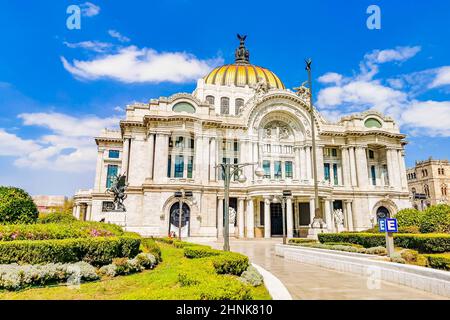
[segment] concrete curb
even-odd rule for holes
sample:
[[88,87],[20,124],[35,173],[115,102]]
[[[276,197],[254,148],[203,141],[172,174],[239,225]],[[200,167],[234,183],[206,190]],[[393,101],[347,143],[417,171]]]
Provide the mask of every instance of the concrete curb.
[[256,268],[258,272],[262,275],[266,287],[273,300],[292,300],[292,297],[287,289],[284,285],[278,278],[268,271],[260,266],[256,264],[252,263],[252,266]]
[[341,252],[330,250],[314,248],[289,246],[277,244],[275,247],[275,254],[286,259],[348,273],[352,273],[362,275],[375,280],[382,280],[410,287],[435,294],[444,297],[450,297],[450,272],[417,266],[394,263],[380,260],[356,253]]

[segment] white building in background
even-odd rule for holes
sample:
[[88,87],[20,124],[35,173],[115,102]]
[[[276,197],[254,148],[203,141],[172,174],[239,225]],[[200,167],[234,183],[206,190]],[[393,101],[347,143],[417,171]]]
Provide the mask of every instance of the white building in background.
[[[288,198],[286,210],[288,237],[303,236],[307,234],[314,215],[314,192],[312,176],[312,151],[311,126],[315,126],[317,146],[317,165],[321,214],[327,225],[323,232],[341,230],[363,230],[374,226],[377,211],[387,211],[392,215],[402,208],[410,207],[404,157],[405,137],[391,118],[374,111],[369,111],[344,117],[337,123],[328,122],[315,110],[315,123],[311,123],[308,92],[303,87],[297,92],[289,91],[275,74],[267,69],[250,64],[248,52],[242,39],[234,63],[216,68],[198,82],[194,92],[177,94],[127,106],[125,119],[120,122],[120,131],[104,130],[95,140],[98,146],[95,183],[92,190],[80,190],[75,196],[74,214],[82,219],[101,220],[125,225],[128,230],[147,235],[165,236],[172,230],[178,233],[178,200],[173,194],[181,189],[193,191],[193,198],[185,201],[183,205],[182,233],[194,237],[220,237],[223,231],[224,191],[221,173],[216,166],[223,162],[254,162],[264,169],[265,175],[258,178],[251,165],[245,168],[246,183],[232,181],[230,193],[230,211],[236,219],[232,219],[231,234],[241,238],[268,237],[282,235],[281,204],[273,202],[273,196],[281,194],[283,190],[292,190],[292,197]],[[111,212],[112,199],[106,192],[112,177],[119,173],[126,173],[129,185],[125,202],[126,212]]]

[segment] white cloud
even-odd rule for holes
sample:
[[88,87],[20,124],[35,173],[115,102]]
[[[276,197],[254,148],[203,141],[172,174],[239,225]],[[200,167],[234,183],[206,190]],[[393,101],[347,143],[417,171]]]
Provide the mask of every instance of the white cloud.
[[180,83],[193,81],[205,75],[216,65],[222,63],[222,59],[204,60],[200,60],[192,55],[182,52],[167,52],[159,53],[155,50],[146,48],[140,49],[134,46],[130,46],[121,49],[116,54],[112,54],[101,56],[90,61],[83,61],[75,60],[71,63],[67,61],[63,56],[61,59],[65,69],[79,79],[94,80],[104,78],[108,78],[127,83],[150,82],[154,83],[165,82],[169,82]]
[[98,41],[84,41],[76,43],[63,42],[67,47],[72,48],[81,48],[99,53],[104,52],[108,49],[112,47],[113,46],[109,43],[102,42]]
[[114,117],[106,118],[99,118],[95,116],[89,116],[77,118],[75,117],[60,113],[21,113],[18,117],[23,120],[24,125],[32,125],[44,127],[49,129],[60,135],[71,137],[91,137],[97,135],[101,129],[117,125],[119,119]]
[[124,36],[120,33],[118,31],[114,30],[110,29],[112,30],[108,30],[108,34],[112,37],[117,39],[121,42],[128,42],[131,40],[128,37]]
[[318,81],[322,83],[332,83],[339,84],[343,78],[342,75],[334,72],[329,72],[325,74],[318,78]]
[[30,126],[36,126],[48,129],[51,133],[32,140],[25,140],[16,135],[8,133],[4,130],[0,128],[0,156],[12,156],[16,157],[14,164],[19,167],[42,169],[42,168],[51,170],[69,172],[77,172],[92,171],[95,165],[97,150],[95,143],[92,137],[98,135],[103,128],[117,126],[119,119],[114,117],[106,118],[100,118],[96,116],[86,116],[78,118],[60,113],[24,113],[17,116],[23,120],[23,125]]
[[405,109],[401,116],[401,121],[403,125],[412,129],[413,134],[433,136],[450,136],[450,101],[413,101],[409,107]]
[[0,128],[0,156],[20,156],[29,152],[32,152],[40,149],[40,146],[31,140],[26,140],[19,137],[14,134],[8,133],[4,129]]
[[98,15],[100,12],[100,7],[90,2],[85,2],[85,3],[80,5],[82,15],[88,17],[92,17]]
[[445,66],[436,70],[436,76],[434,80],[430,85],[430,88],[433,88],[446,85],[450,85],[450,66]]
[[450,136],[450,101],[419,101],[416,97],[427,89],[450,84],[450,66],[414,72],[409,74],[397,75],[382,81],[382,79],[373,79],[379,70],[379,65],[388,62],[402,62],[414,56],[420,51],[420,47],[396,47],[395,49],[375,50],[365,55],[360,64],[360,72],[352,77],[345,77],[332,73],[325,73],[318,81],[329,85],[319,91],[316,104],[328,119],[336,121],[340,117],[350,113],[363,111],[369,109],[375,109],[393,117],[402,128],[411,134],[427,136]]
[[380,50],[376,49],[364,55],[364,59],[360,64],[360,72],[359,79],[364,80],[370,80],[378,73],[379,69],[378,65],[383,64],[389,62],[397,62],[401,63],[413,57],[421,50],[421,46],[408,47],[410,46],[402,47],[399,46],[394,49],[390,49]]
[[73,60],[71,64],[66,58],[61,57],[64,68],[77,78],[88,80],[95,80],[103,78],[107,78],[127,83],[142,83],[147,82],[151,83],[168,82],[180,83],[193,81],[205,75],[215,66],[223,62],[222,59],[201,60],[192,55],[182,52],[158,52],[149,48],[138,49],[135,45],[119,49],[118,53],[99,56],[89,61],[85,61]]

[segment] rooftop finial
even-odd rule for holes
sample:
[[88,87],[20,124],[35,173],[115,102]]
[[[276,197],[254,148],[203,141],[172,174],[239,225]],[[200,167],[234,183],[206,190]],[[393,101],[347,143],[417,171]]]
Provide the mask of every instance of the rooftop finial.
[[240,40],[240,44],[238,48],[236,49],[235,54],[235,63],[242,64],[249,64],[249,51],[246,49],[245,44],[246,35],[243,35],[237,34],[237,38]]

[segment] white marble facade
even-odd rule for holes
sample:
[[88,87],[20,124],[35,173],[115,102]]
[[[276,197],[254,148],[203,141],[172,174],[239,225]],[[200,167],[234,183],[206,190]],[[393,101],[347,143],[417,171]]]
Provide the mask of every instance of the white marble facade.
[[[224,190],[220,172],[215,166],[223,161],[256,163],[266,171],[264,177],[258,177],[251,166],[245,168],[246,183],[231,181],[230,205],[236,212],[236,218],[231,230],[233,236],[243,238],[280,236],[281,225],[280,204],[274,202],[273,196],[281,194],[283,190],[292,190],[292,197],[287,199],[286,214],[287,237],[306,236],[314,211],[314,201],[311,126],[315,126],[317,146],[317,166],[321,212],[327,226],[323,231],[362,230],[373,227],[377,210],[388,210],[392,216],[400,209],[409,206],[404,156],[404,137],[392,119],[374,111],[370,111],[345,117],[336,123],[327,122],[315,109],[315,124],[311,123],[308,97],[277,86],[260,89],[253,79],[247,78],[244,84],[236,85],[238,80],[208,83],[205,78],[199,79],[193,94],[183,93],[126,106],[126,118],[120,121],[120,131],[104,130],[95,140],[98,146],[95,183],[92,190],[80,190],[75,196],[74,215],[85,219],[117,223],[143,235],[167,236],[172,216],[176,217],[178,200],[173,193],[181,189],[193,191],[193,198],[185,201],[184,210],[189,210],[189,218],[184,230],[185,234],[194,237],[221,237],[223,230],[223,206]],[[129,185],[125,202],[126,213],[108,212],[111,199],[106,192],[108,173],[126,173]],[[243,70],[254,67],[245,61]]]

